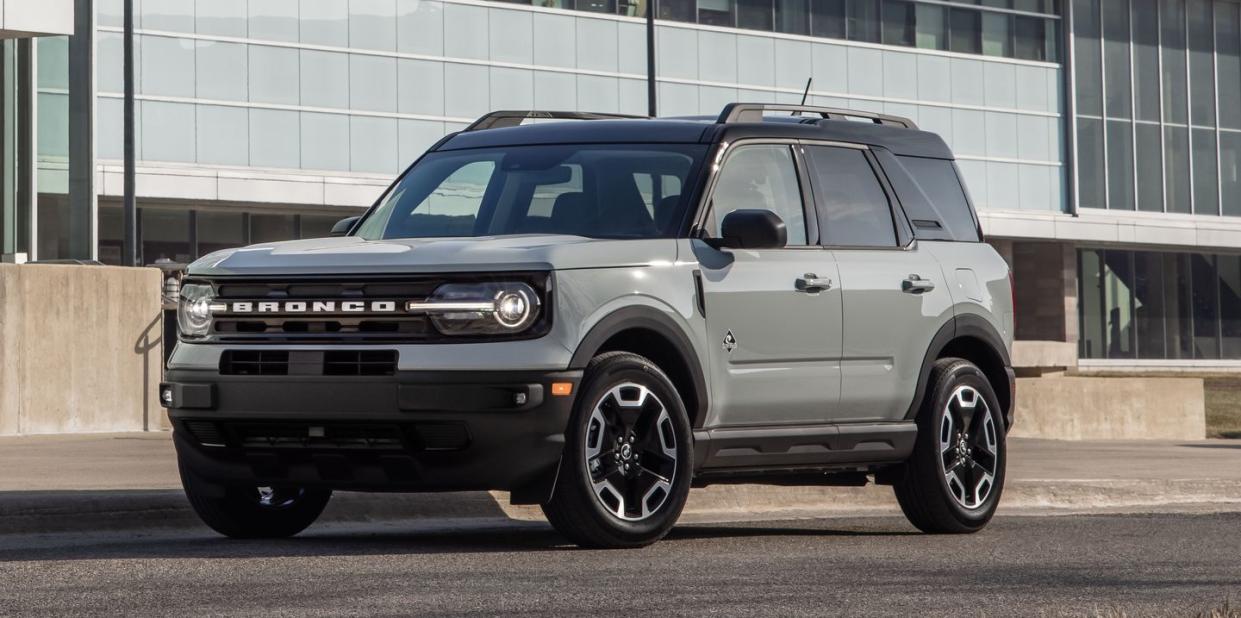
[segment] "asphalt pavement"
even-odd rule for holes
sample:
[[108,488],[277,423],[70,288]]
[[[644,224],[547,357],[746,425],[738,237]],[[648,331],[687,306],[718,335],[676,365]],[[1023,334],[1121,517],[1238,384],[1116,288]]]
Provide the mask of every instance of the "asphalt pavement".
[[681,525],[663,542],[642,550],[598,551],[571,548],[545,524],[525,522],[445,527],[408,523],[318,525],[300,538],[278,541],[229,541],[200,530],[137,534],[0,536],[0,615],[183,615],[228,614],[257,615],[426,614],[647,616],[655,614],[739,616],[745,615],[1096,616],[1194,615],[1241,599],[1241,513],[1167,513],[1142,515],[1000,516],[982,533],[966,536],[920,535],[897,516]]

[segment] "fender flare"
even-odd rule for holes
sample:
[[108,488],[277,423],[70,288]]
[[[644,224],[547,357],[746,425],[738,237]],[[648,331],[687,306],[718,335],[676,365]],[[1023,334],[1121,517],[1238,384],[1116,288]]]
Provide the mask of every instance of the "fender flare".
[[[931,367],[948,344],[957,338],[970,337],[982,341],[998,359],[1006,369],[1011,368],[1011,361],[1002,337],[988,321],[976,315],[965,314],[956,316],[942,326],[933,338],[924,357],[918,378],[915,396],[905,416],[906,420],[913,420],[921,406],[925,395]],[[1004,412],[1007,417],[1011,409],[1012,393],[1009,394],[1009,410]]]
[[651,331],[669,341],[688,370],[697,409],[691,412],[696,420],[695,426],[700,426],[705,420],[709,402],[709,396],[704,372],[691,339],[679,324],[664,312],[649,306],[630,306],[618,310],[604,317],[582,338],[570,361],[569,369],[584,369],[599,350],[611,337],[625,330],[639,328]]

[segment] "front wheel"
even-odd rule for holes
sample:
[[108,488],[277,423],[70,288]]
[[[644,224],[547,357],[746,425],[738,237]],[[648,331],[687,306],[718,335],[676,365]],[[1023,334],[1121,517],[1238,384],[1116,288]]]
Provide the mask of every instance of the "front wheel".
[[668,377],[648,359],[631,353],[606,353],[592,360],[586,371],[566,435],[566,446],[555,491],[543,511],[554,528],[573,542],[584,547],[619,548],[644,546],[659,540],[673,527],[689,493],[693,459],[690,426],[681,400]]
[[180,471],[185,492],[194,511],[205,524],[221,534],[235,538],[281,538],[296,535],[314,522],[322,512],[331,496],[331,490],[296,487],[262,487],[218,484],[203,479],[182,465]]
[[1006,455],[1005,432],[998,401],[987,378],[977,366],[963,359],[946,358],[935,362],[928,381],[928,391],[917,418],[918,431],[914,451],[907,463],[903,478],[894,485],[895,494],[905,515],[914,526],[927,533],[967,533],[979,531],[990,521],[998,505],[1005,478]]

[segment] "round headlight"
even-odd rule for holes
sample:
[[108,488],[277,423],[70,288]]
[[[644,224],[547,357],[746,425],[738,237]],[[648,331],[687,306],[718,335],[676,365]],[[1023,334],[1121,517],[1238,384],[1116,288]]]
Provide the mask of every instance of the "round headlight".
[[186,337],[203,337],[210,332],[213,319],[211,305],[214,298],[214,292],[210,285],[187,283],[181,287],[178,311],[178,325],[181,334]]
[[529,284],[521,282],[484,282],[480,283],[452,283],[441,285],[420,308],[428,313],[432,323],[441,334],[455,336],[516,334],[529,328],[538,320],[540,312],[540,300],[537,293]]
[[495,318],[502,326],[515,329],[525,325],[526,321],[532,317],[532,302],[523,289],[516,289],[503,291],[495,300]]

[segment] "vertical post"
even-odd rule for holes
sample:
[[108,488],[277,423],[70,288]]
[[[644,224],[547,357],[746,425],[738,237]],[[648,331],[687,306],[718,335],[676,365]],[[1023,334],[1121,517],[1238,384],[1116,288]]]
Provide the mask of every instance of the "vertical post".
[[93,0],[75,0],[74,14],[75,26],[68,43],[69,107],[68,128],[69,140],[68,225],[70,258],[93,260],[97,258],[97,203],[94,136],[95,99],[94,44],[95,16]]
[[124,0],[123,71],[124,90],[123,113],[124,174],[123,187],[124,196],[123,209],[123,264],[130,266],[138,266],[137,228],[135,189],[135,117],[133,0]]
[[657,117],[656,51],[655,37],[656,35],[655,24],[656,0],[646,0],[647,5],[646,10],[647,65],[648,114],[651,117]]

